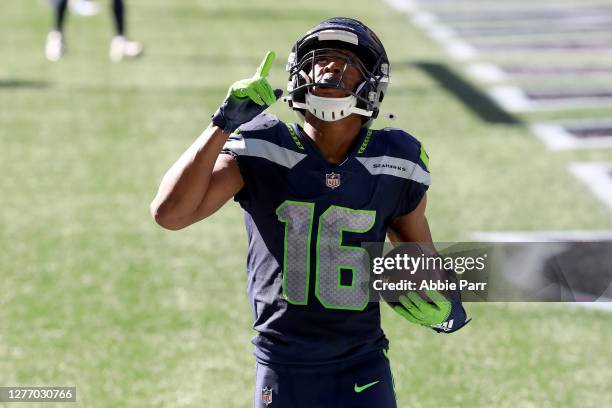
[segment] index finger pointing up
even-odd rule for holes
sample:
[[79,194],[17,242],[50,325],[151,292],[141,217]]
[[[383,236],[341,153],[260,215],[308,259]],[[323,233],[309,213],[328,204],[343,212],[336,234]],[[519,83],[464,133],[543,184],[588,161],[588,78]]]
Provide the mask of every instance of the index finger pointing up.
[[268,74],[275,58],[275,52],[273,51],[268,51],[261,64],[257,70],[255,76],[255,77],[260,78],[265,78]]

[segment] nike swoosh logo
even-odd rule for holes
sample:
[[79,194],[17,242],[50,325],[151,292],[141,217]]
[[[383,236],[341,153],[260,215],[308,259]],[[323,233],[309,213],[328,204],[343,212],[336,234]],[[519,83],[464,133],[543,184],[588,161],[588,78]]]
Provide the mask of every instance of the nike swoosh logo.
[[381,381],[375,381],[370,383],[369,383],[362,386],[358,386],[356,382],[354,386],[354,390],[356,393],[360,393],[365,390],[380,382]]

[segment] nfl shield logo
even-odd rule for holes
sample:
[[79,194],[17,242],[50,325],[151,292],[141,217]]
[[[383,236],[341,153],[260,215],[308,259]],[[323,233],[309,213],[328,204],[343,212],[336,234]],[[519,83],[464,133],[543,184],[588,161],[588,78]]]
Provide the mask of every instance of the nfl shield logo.
[[264,387],[262,390],[261,395],[261,399],[262,401],[266,406],[272,403],[272,389],[268,387]]
[[333,189],[339,187],[340,185],[340,174],[332,172],[333,173],[326,174],[326,186]]

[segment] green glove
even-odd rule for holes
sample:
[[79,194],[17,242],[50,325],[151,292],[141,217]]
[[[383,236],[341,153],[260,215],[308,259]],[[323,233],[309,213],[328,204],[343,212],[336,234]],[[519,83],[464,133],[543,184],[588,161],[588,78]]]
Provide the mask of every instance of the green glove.
[[277,99],[274,94],[273,91],[266,78],[273,64],[275,57],[275,52],[269,51],[264,58],[256,72],[252,78],[244,79],[238,81],[231,85],[227,95],[228,98],[232,96],[241,99],[248,98],[260,106],[265,104],[270,105],[274,103]]
[[442,294],[434,290],[429,290],[425,292],[432,302],[425,301],[417,292],[410,292],[405,295],[401,295],[398,299],[401,305],[395,306],[394,310],[409,321],[414,323],[431,327],[431,326],[440,325],[448,319],[452,308],[451,302],[445,298]]
[[248,122],[261,113],[278,99],[282,94],[282,90],[278,89],[273,91],[266,78],[273,64],[275,57],[275,53],[269,50],[253,77],[246,79],[240,80],[231,85],[225,100],[221,106],[213,116],[213,124],[222,128],[228,133],[231,133],[244,123]]

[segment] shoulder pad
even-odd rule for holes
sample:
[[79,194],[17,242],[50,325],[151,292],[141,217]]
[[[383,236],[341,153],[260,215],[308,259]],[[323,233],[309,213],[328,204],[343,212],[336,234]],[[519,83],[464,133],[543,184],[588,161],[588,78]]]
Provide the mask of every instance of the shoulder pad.
[[372,139],[374,140],[378,139],[378,143],[377,150],[383,151],[388,155],[410,160],[415,162],[420,158],[422,147],[421,142],[404,130],[397,128],[384,128],[378,131],[377,137]]
[[399,138],[396,140],[400,143],[409,143],[418,142],[418,140],[413,136],[411,134],[400,128],[387,127],[380,130],[380,132],[384,132],[390,135],[395,138]]

